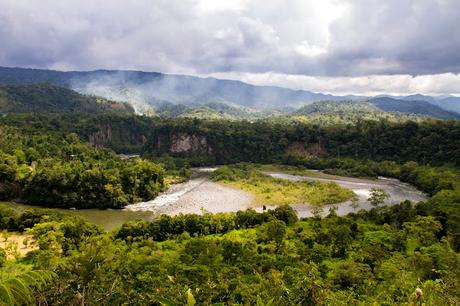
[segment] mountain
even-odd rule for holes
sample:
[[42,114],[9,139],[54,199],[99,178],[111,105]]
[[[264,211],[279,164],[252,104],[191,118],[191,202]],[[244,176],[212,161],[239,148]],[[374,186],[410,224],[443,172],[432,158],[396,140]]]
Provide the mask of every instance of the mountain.
[[412,95],[401,98],[404,100],[411,101],[425,101],[437,106],[441,107],[442,109],[447,110],[453,112],[460,113],[460,97],[450,96],[440,96],[434,97],[417,94],[416,95]]
[[249,120],[254,120],[280,114],[280,112],[273,110],[265,110],[261,111],[236,105],[231,105],[220,102],[212,102],[199,105],[189,106],[181,104],[164,103],[155,108],[155,114],[161,117],[169,118],[176,117],[183,117],[207,119],[217,119],[240,120],[246,119]]
[[340,102],[332,101],[323,101],[304,106],[295,111],[293,115],[309,116],[318,114],[339,116],[340,118],[353,121],[358,118],[370,119],[374,119],[384,118],[393,120],[418,119],[415,117],[431,117],[443,119],[460,119],[460,114],[455,113],[444,110],[439,107],[424,101],[407,101],[383,97],[374,98],[364,102],[358,101],[344,101]]
[[413,101],[423,101],[431,103],[435,102],[437,100],[433,97],[420,94],[412,94],[414,95],[409,95],[401,98],[398,100]]
[[437,99],[431,103],[440,107],[446,110],[452,111],[458,113],[460,113],[460,97],[456,97],[452,96],[450,97],[446,97],[441,99]]
[[95,70],[97,71],[79,72],[73,71],[67,72],[48,70],[0,67],[0,83],[9,84],[20,84],[49,83],[68,87],[82,93],[100,96],[110,99],[129,102],[140,112],[151,109],[166,102],[176,104],[193,105],[220,102],[258,109],[273,108],[297,107],[320,100],[329,100],[333,101],[346,100],[361,100],[366,97],[354,96],[336,96],[300,90],[295,90],[272,86],[257,86],[237,81],[179,75],[172,75],[153,72]]
[[409,100],[396,99],[387,97],[377,97],[369,100],[370,104],[371,103],[380,109],[387,112],[396,112],[413,114],[433,117],[443,119],[460,119],[460,114],[454,112],[448,111],[438,106],[433,104],[426,101],[418,100],[417,101]]
[[[167,117],[174,116],[193,116],[198,117],[251,119],[266,116],[278,112],[287,113],[305,105],[320,101],[367,101],[383,111],[392,112],[398,112],[447,119],[459,118],[455,112],[460,113],[460,97],[434,97],[418,94],[407,96],[395,96],[383,95],[372,98],[361,96],[337,96],[301,90],[295,90],[272,86],[257,86],[238,81],[216,79],[182,75],[174,75],[152,72],[115,70],[71,71],[67,72],[51,70],[0,67],[0,84],[26,84],[47,83],[72,89],[82,94],[99,96],[110,100],[127,102],[133,106],[137,112],[151,114],[156,113]],[[179,105],[173,112],[171,104]],[[168,110],[160,110],[166,105],[170,105]],[[223,105],[228,105],[228,109],[223,109]],[[173,114],[181,110],[181,114]]]
[[300,115],[323,114],[340,114],[353,113],[362,114],[375,113],[382,112],[378,108],[371,103],[367,102],[361,102],[345,101],[341,102],[329,101],[321,101],[317,102],[304,106],[300,108],[293,113],[295,115]]
[[111,101],[104,98],[93,96],[88,96],[80,94],[68,88],[47,84],[15,85],[0,85],[0,113],[25,112],[71,112],[94,113],[104,112],[133,113],[133,109],[129,104]]

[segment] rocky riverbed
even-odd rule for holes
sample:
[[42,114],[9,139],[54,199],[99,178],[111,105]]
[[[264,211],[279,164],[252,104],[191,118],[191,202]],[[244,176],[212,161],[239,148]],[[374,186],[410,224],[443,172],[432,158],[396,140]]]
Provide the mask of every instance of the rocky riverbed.
[[[293,175],[277,172],[263,171],[263,173],[278,178],[292,180],[306,180],[329,181],[334,182],[345,188],[352,190],[358,197],[357,205],[354,209],[351,205],[351,201],[347,201],[333,206],[337,208],[336,213],[339,215],[345,215],[352,212],[355,212],[361,209],[369,210],[374,207],[368,201],[371,188],[380,188],[386,191],[389,196],[382,205],[394,205],[406,200],[411,201],[415,203],[427,200],[428,196],[411,185],[400,181],[396,179],[381,177],[375,180],[336,176],[323,174],[320,176]],[[295,203],[291,206],[298,212],[299,217],[308,217],[313,216],[313,207],[305,203]],[[322,216],[328,214],[328,210],[334,205],[329,205],[323,208]]]
[[[68,213],[80,215],[93,222],[102,226],[107,229],[113,229],[128,221],[140,219],[149,220],[160,214],[176,215],[182,213],[195,213],[200,214],[206,211],[211,213],[226,212],[234,212],[251,208],[262,211],[262,207],[255,205],[253,195],[246,192],[210,181],[209,174],[217,168],[195,168],[192,177],[188,182],[173,185],[166,191],[153,200],[129,205],[124,210],[100,210],[96,209],[74,210],[55,209]],[[394,205],[408,199],[414,203],[428,199],[426,195],[412,186],[395,179],[381,178],[374,180],[368,180],[327,175],[292,175],[280,172],[263,172],[274,177],[290,180],[309,180],[332,181],[346,188],[353,190],[358,196],[358,208],[351,207],[351,201],[346,202],[335,205],[337,215],[344,215],[362,209],[371,210],[372,206],[367,201],[371,188],[383,188],[390,196],[383,205]],[[313,207],[306,203],[293,203],[292,207],[297,211],[300,217],[312,216]],[[9,204],[16,207],[32,208],[31,206],[15,203]],[[329,207],[325,206],[321,215],[327,215]],[[266,207],[270,209],[275,207]]]

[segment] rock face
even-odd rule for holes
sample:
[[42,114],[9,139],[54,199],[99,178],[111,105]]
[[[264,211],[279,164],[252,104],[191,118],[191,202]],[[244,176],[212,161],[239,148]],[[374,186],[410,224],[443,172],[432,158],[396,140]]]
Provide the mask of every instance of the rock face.
[[97,148],[106,147],[112,140],[112,130],[110,126],[104,126],[106,127],[101,127],[98,131],[89,135],[89,141],[92,146]]
[[322,144],[320,143],[316,143],[310,144],[306,146],[305,144],[297,142],[293,142],[295,143],[290,144],[286,151],[289,155],[305,157],[312,157],[310,156],[319,157],[324,157],[328,155],[326,150]]
[[212,154],[212,150],[205,136],[203,136],[185,133],[176,133],[169,135],[159,135],[158,137],[157,146],[158,150],[163,152],[180,153],[188,152],[193,153],[208,154]]

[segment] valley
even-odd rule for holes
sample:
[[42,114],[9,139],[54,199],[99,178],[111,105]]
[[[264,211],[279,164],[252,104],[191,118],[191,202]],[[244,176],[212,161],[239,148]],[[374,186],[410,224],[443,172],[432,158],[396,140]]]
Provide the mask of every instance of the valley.
[[[185,182],[172,185],[169,189],[157,196],[154,200],[127,205],[123,210],[100,210],[96,209],[72,210],[57,209],[61,212],[81,216],[89,221],[101,226],[108,230],[114,229],[129,221],[140,220],[152,220],[157,216],[163,214],[171,215],[186,214],[194,214],[232,212],[253,209],[259,212],[263,211],[263,206],[272,209],[276,207],[268,201],[264,204],[256,202],[254,194],[242,191],[236,188],[230,188],[211,181],[208,175],[217,168],[194,168],[191,179]],[[336,203],[336,215],[343,216],[361,210],[370,210],[374,208],[368,201],[371,188],[381,188],[389,194],[389,198],[382,205],[395,205],[407,200],[415,203],[429,199],[426,195],[409,184],[403,183],[396,179],[381,178],[374,180],[367,180],[348,177],[342,177],[322,174],[310,176],[288,174],[284,172],[265,171],[261,172],[277,178],[296,181],[303,180],[334,182],[342,187],[352,191],[358,196],[358,206],[352,208],[350,200]],[[299,217],[312,217],[315,207],[307,203],[295,203],[288,203],[297,213]],[[26,209],[34,206],[15,203],[4,203],[13,208]],[[330,205],[320,205],[323,210],[319,213],[325,217],[329,212]]]
[[[282,305],[411,304],[414,288],[423,289],[426,305],[454,305],[458,301],[460,233],[460,123],[456,114],[426,101],[422,103],[401,97],[349,97],[348,102],[328,95],[329,101],[317,101],[306,92],[294,93],[276,88],[258,88],[238,83],[211,80],[219,102],[207,100],[205,92],[189,101],[169,87],[157,94],[172,97],[174,102],[150,99],[144,114],[139,114],[140,106],[124,96],[103,98],[72,91],[73,77],[78,76],[82,86],[94,86],[85,78],[95,73],[77,73],[41,72],[40,80],[52,80],[53,84],[28,84],[37,78],[35,71],[14,70],[14,85],[0,85],[0,228],[6,237],[12,237],[22,244],[26,236],[33,244],[20,248],[20,256],[12,256],[8,239],[0,247],[0,283],[9,301],[28,299],[54,305],[112,305],[129,301],[141,305],[223,304],[236,305]],[[221,97],[233,98],[241,85],[251,94],[273,92],[292,98],[283,109],[273,108],[269,99],[261,105],[255,99],[229,102]],[[171,81],[171,77],[130,72],[117,81],[121,91],[129,85],[131,92],[153,77]],[[196,95],[195,82],[211,82],[190,78],[184,91]],[[113,93],[113,85],[101,84],[103,89]],[[21,296],[15,286],[19,280],[23,284]],[[98,76],[111,77],[112,72],[97,72]],[[10,69],[3,78],[12,81]],[[126,75],[135,78],[127,85]]]
[[0,10],[0,306],[250,306],[460,306],[460,0],[391,1],[316,0],[170,0],[166,1],[76,0],[56,1],[2,0]]

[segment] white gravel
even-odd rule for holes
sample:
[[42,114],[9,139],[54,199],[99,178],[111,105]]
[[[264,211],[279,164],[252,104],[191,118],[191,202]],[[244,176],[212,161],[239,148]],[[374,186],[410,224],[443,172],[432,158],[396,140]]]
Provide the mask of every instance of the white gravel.
[[149,211],[158,214],[163,214],[176,215],[182,213],[193,213],[200,214],[205,211],[213,213],[224,212],[234,212],[249,209],[254,201],[254,197],[252,194],[236,189],[218,184],[210,181],[205,173],[212,172],[216,168],[200,168],[195,170],[195,176],[187,182],[174,185],[168,190],[160,195],[152,201],[142,202],[126,206],[124,210],[131,211]]

